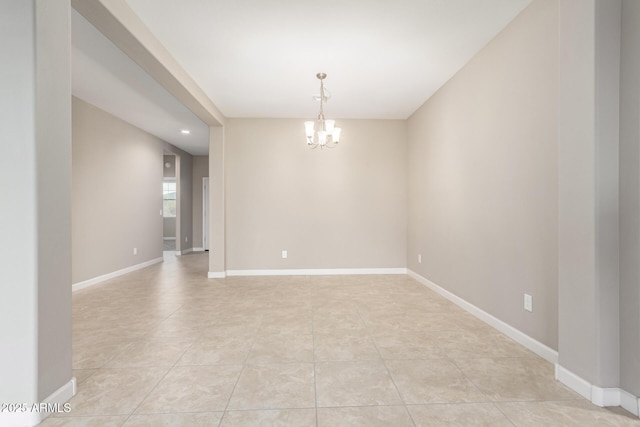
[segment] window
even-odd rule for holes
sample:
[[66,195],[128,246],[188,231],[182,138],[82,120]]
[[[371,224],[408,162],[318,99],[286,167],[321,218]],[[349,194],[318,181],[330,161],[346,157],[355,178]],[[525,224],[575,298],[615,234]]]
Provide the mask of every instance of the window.
[[166,181],[163,184],[163,217],[176,217],[176,182]]

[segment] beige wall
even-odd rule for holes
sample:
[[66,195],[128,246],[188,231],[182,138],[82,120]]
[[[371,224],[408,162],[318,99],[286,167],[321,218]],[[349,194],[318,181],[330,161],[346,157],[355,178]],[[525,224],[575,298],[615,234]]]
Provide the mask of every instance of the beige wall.
[[164,217],[163,220],[163,237],[166,238],[171,238],[175,239],[176,237],[176,218],[174,217]]
[[[176,159],[175,155],[164,155],[163,158],[163,177],[167,177],[167,178],[176,176],[176,169],[175,162],[176,164]],[[169,167],[167,167],[167,164],[169,164]]]
[[193,248],[203,248],[203,200],[202,177],[209,177],[209,160],[208,156],[193,156],[193,180],[192,184],[193,220]]
[[[162,256],[162,240],[163,226],[161,212],[162,206],[163,152],[164,142],[129,124],[81,100],[73,97],[73,220],[72,235],[73,283],[79,282],[145,262]],[[133,255],[134,246],[138,251],[137,255]]]
[[[409,215],[408,226],[408,267],[414,271],[550,347],[557,350],[557,255],[557,155],[556,151],[557,111],[557,1],[543,0],[533,3],[412,116],[408,123]],[[523,310],[523,293],[532,294],[534,311],[530,313]],[[422,264],[417,261],[418,253],[422,255]]]
[[[226,190],[227,209],[226,214],[226,268],[230,270],[283,269],[390,268],[406,267],[406,124],[399,120],[337,120],[343,131],[343,140],[337,149],[311,150],[305,145],[302,119],[229,119],[225,128]],[[281,250],[288,250],[288,259],[281,259]]]
[[620,375],[622,388],[632,393],[636,396],[640,396],[640,264],[640,196],[640,125],[640,50],[640,3],[635,0],[624,0],[622,6],[621,86],[620,131],[620,297]]

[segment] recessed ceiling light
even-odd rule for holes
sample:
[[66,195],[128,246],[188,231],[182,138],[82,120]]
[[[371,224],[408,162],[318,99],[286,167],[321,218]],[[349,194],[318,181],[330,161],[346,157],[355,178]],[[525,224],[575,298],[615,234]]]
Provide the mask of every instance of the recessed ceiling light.
[[186,129],[182,129],[181,132],[183,134],[190,134],[190,130]]

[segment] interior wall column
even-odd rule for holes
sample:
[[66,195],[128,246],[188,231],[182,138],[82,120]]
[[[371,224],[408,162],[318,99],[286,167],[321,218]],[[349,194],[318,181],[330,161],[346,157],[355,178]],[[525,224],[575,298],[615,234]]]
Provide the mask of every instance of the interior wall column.
[[621,0],[560,0],[559,29],[559,108],[558,139],[559,180],[559,355],[558,378],[598,405],[611,404],[603,397],[604,389],[620,387],[619,260],[618,178],[619,168],[619,101]]
[[640,3],[636,0],[623,0],[621,60],[621,91],[620,186],[620,275],[621,370],[621,388],[636,396],[640,396],[640,212],[640,28]]
[[65,403],[75,392],[75,382],[72,377],[71,332],[71,80],[70,7],[69,0],[7,0],[0,3],[0,105],[0,138],[3,152],[0,158],[0,175],[5,203],[0,228],[3,243],[0,247],[0,296],[0,402],[26,404],[23,408],[0,412],[0,425],[35,425],[47,415],[28,406],[41,403]]
[[225,277],[226,273],[226,257],[225,250],[226,246],[225,199],[225,149],[224,126],[211,126],[210,131],[209,160],[209,173],[210,177],[209,182],[209,210],[210,214],[209,219],[209,270],[208,277],[213,278],[218,278]]

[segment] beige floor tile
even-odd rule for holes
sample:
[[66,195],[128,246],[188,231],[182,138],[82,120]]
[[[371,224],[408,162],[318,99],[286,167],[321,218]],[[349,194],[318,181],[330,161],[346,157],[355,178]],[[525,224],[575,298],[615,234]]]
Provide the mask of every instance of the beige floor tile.
[[69,415],[73,416],[86,415],[109,415],[130,414],[167,372],[167,368],[130,368],[126,369],[101,369],[97,371],[78,387],[78,393],[70,401],[72,410]]
[[132,415],[122,427],[213,427],[218,426],[224,412],[199,412],[201,413],[166,414]]
[[384,364],[380,361],[358,361],[356,362],[324,362],[316,364],[316,372],[317,402],[319,407],[356,406],[381,405],[395,405],[401,403],[400,397]]
[[104,367],[110,360],[125,349],[132,341],[120,338],[114,341],[96,342],[91,342],[87,341],[79,343],[73,342],[73,369],[95,369]]
[[313,362],[313,336],[309,334],[271,334],[258,336],[253,344],[247,360],[248,364],[273,364],[299,362]]
[[224,410],[240,373],[242,367],[238,365],[221,365],[219,366],[177,366],[171,369],[165,377],[140,405],[135,414],[179,412],[215,411]]
[[173,338],[151,339],[144,339],[129,345],[107,363],[106,367],[118,368],[139,367],[172,367],[184,352],[193,342],[194,338],[184,337],[185,338],[171,337]]
[[246,427],[250,426],[273,427],[284,427],[288,426],[295,427],[316,427],[316,413],[315,409],[282,409],[280,410],[227,411],[224,415],[220,427]]
[[249,318],[245,314],[241,318],[233,319],[227,317],[219,322],[215,322],[203,330],[202,331],[202,336],[209,338],[219,338],[232,336],[255,337],[262,323],[260,316],[254,316],[254,318]]
[[128,416],[101,416],[79,417],[63,417],[57,418],[49,417],[37,426],[42,427],[121,427],[126,420]]
[[539,358],[486,358],[484,359],[454,359],[456,364],[473,383],[493,401],[551,400],[559,400],[578,399],[579,396],[554,379],[554,366]]
[[373,338],[382,357],[387,360],[396,359],[438,359],[443,358],[447,355],[440,346],[438,340],[434,338],[430,335],[421,331],[408,332],[404,331],[399,331],[395,333],[389,332],[374,334]]
[[175,365],[181,366],[188,365],[209,365],[232,364],[243,364],[247,358],[253,342],[253,338],[245,336],[228,336],[219,338],[203,337],[200,338],[189,347]]
[[[68,426],[173,425],[316,425],[330,425],[403,426],[411,413],[416,425],[502,425],[505,412],[514,425],[640,426],[640,421],[621,410],[601,409],[592,405],[553,380],[553,367],[508,338],[406,275],[279,277],[234,277],[207,280],[208,254],[189,254],[122,276],[73,294],[73,365],[79,392],[71,401],[71,414],[53,414],[43,426]],[[162,365],[157,367],[113,368],[106,366],[143,366]]]
[[313,324],[314,332],[324,333],[339,330],[361,330],[366,326],[355,309],[339,310],[334,308],[332,309],[318,309],[313,312]]
[[380,359],[380,355],[372,339],[362,330],[341,330],[330,333],[316,333],[314,340],[315,361],[343,361],[366,360],[375,360]]
[[73,375],[76,379],[76,384],[79,385],[86,381],[87,379],[97,371],[97,369],[73,369]]
[[556,427],[635,427],[640,426],[640,419],[630,414],[620,414],[605,408],[600,408],[582,399],[580,400],[544,402],[514,402],[498,404],[499,408],[507,415],[516,426],[521,427],[537,426]]
[[455,359],[460,358],[491,358],[520,357],[535,358],[535,354],[531,352],[524,347],[499,332],[474,332],[466,330],[459,331],[438,331],[430,333],[431,337],[436,341],[447,357]]
[[369,328],[376,333],[411,331],[460,331],[460,330],[493,332],[495,330],[476,318],[456,307],[455,310],[451,311],[437,313],[401,310],[396,310],[362,311],[361,315]]
[[420,405],[409,405],[408,409],[415,423],[416,427],[455,427],[459,426],[472,427],[512,427],[513,425],[493,403],[464,403],[462,404],[442,404]]
[[435,359],[433,360],[413,360],[399,361],[395,360],[387,361],[387,365],[403,400],[407,404],[442,403],[481,402],[488,400],[486,396],[477,389],[451,361],[444,359]]
[[228,409],[232,410],[236,409],[310,408],[315,406],[314,377],[313,364],[307,363],[295,363],[291,364],[253,365],[245,366],[229,403]]
[[266,335],[282,333],[299,334],[312,334],[313,326],[311,310],[306,310],[303,312],[296,310],[295,311],[280,313],[274,313],[270,315],[265,315],[257,335]]
[[201,335],[203,330],[209,324],[203,325],[193,325],[186,323],[183,321],[179,321],[167,319],[147,333],[145,337],[150,338],[170,338],[179,337],[183,338],[187,337],[195,339]]
[[385,310],[381,310],[376,312],[362,312],[361,314],[368,328],[375,334],[380,334],[399,333],[409,331],[429,331],[452,330],[482,328],[482,323],[476,323],[465,316],[448,313],[440,313],[426,312],[422,313],[410,312],[403,310],[391,311]]
[[413,427],[414,425],[404,406],[370,406],[368,407],[353,407],[331,408],[318,408],[318,427],[387,427],[391,426],[396,427]]

